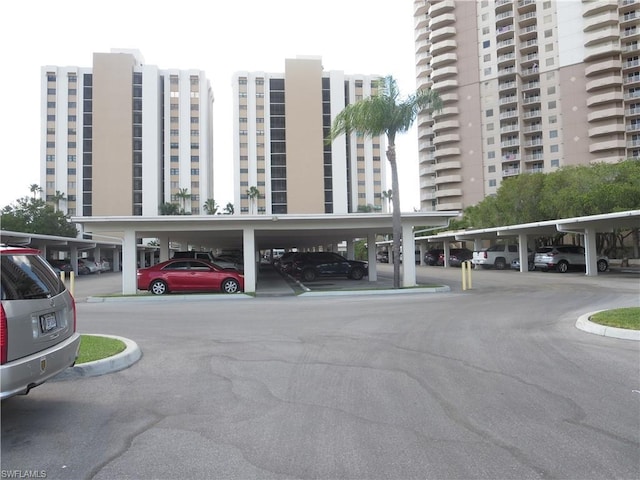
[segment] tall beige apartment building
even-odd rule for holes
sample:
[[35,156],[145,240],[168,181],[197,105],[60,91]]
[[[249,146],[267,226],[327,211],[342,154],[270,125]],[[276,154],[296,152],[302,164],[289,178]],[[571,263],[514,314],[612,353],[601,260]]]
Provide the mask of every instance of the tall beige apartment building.
[[206,200],[213,197],[212,93],[209,81],[202,70],[161,70],[155,66],[146,64],[138,51],[113,49],[108,53],[94,53],[92,68],[49,66],[41,67],[41,186],[48,201],[54,201],[58,191],[65,198],[57,202],[62,212],[75,216],[131,215],[157,216],[163,203],[176,203],[187,213],[199,214]]
[[[237,72],[233,78],[234,110],[234,175],[236,213],[251,214],[341,214],[365,210],[374,211],[386,211],[385,187],[384,138],[362,136],[355,133],[339,138],[328,144],[324,141],[334,118],[347,105],[375,93],[377,75],[346,75],[341,71],[324,71],[320,57],[299,57],[285,60],[285,73],[249,72]],[[246,194],[253,186],[259,192],[259,196]]]
[[617,161],[629,158],[640,159],[640,0],[553,1],[517,0],[466,1],[448,0],[414,0],[417,87],[435,89],[443,99],[443,109],[433,115],[423,114],[418,119],[421,210],[459,210],[479,202],[486,196],[495,194],[503,179],[526,172],[550,172],[562,166]]

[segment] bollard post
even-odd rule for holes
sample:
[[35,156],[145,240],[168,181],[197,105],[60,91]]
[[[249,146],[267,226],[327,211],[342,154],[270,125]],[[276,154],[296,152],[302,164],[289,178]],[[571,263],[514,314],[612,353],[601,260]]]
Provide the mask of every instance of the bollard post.
[[74,273],[72,270],[69,274],[70,283],[69,288],[71,294],[74,295],[75,277]]
[[472,288],[471,273],[471,262],[467,261],[463,261],[461,264],[462,276],[462,290],[465,291]]

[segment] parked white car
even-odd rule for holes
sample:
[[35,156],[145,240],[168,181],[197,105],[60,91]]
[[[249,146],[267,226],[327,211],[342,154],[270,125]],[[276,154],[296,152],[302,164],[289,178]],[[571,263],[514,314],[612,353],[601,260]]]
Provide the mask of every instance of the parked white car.
[[[579,268],[584,269],[586,265],[585,247],[572,245],[558,245],[556,246],[548,246],[537,249],[534,258],[534,264],[536,268],[544,271],[555,270],[560,273],[564,273],[573,268]],[[597,262],[597,270],[602,273],[608,269],[608,261],[607,257],[599,256]]]
[[484,268],[494,268],[498,270],[503,270],[509,267],[514,260],[519,258],[519,249],[517,244],[496,244],[482,250],[473,252],[472,262],[475,267],[480,266]]
[[78,274],[87,274],[87,273],[91,274],[100,272],[101,270],[95,262],[91,260],[84,258],[80,258],[82,259],[78,259]]

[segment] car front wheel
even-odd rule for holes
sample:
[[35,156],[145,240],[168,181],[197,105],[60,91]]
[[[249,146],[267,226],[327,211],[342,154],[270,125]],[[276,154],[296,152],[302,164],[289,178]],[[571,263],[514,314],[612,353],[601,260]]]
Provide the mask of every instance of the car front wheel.
[[364,276],[364,270],[361,268],[354,268],[351,272],[350,277],[355,280],[361,280]]
[[302,280],[307,282],[311,282],[315,280],[317,275],[316,274],[315,270],[311,269],[305,269],[302,273]]
[[606,260],[602,259],[601,259],[597,261],[597,270],[600,272],[605,272],[608,268],[608,263]]
[[162,295],[168,293],[168,287],[167,285],[164,281],[160,280],[155,280],[149,285],[149,290],[152,294],[157,295]]
[[221,288],[224,293],[236,293],[240,290],[240,286],[238,281],[234,279],[227,279],[222,282]]

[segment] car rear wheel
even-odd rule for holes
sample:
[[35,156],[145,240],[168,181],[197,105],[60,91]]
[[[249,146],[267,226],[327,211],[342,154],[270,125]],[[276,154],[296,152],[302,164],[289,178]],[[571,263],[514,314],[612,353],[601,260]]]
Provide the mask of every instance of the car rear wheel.
[[602,259],[601,259],[597,261],[597,268],[598,272],[603,272],[607,270],[608,268],[608,263],[606,260]]
[[568,271],[569,267],[569,266],[568,262],[564,261],[561,261],[557,264],[556,269],[559,273],[565,273]]
[[351,272],[350,277],[355,280],[361,280],[364,276],[364,271],[362,268],[356,267]]
[[301,276],[303,281],[310,282],[315,280],[317,275],[316,274],[315,270],[311,269],[306,269],[302,272]]
[[504,258],[498,258],[497,260],[496,258],[494,265],[497,270],[504,270],[506,267],[506,263]]
[[160,280],[155,280],[149,285],[149,290],[152,294],[156,295],[160,295],[168,293],[168,287],[166,283],[164,281]]
[[234,279],[227,279],[222,282],[221,288],[224,293],[236,293],[240,290],[240,286],[238,281]]

